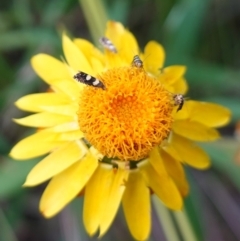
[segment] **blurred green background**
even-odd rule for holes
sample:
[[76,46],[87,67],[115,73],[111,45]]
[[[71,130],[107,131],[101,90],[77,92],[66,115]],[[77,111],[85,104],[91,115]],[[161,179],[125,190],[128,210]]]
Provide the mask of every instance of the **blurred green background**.
[[[211,157],[213,164],[211,169],[203,172],[186,168],[191,187],[191,192],[185,203],[188,216],[197,240],[212,241],[235,241],[240,240],[240,153],[240,137],[236,138],[235,127],[240,118],[240,0],[106,0],[102,2],[110,19],[120,21],[135,34],[142,48],[151,39],[161,42],[167,51],[167,60],[166,65],[175,64],[182,64],[188,67],[186,77],[189,84],[189,91],[186,96],[193,99],[216,102],[228,107],[232,112],[232,121],[228,126],[221,129],[224,138],[217,142],[204,145]],[[58,58],[62,55],[61,44],[61,31],[67,31],[70,36],[80,37],[92,40],[83,11],[77,0],[40,0],[36,1],[24,0],[1,0],[0,5],[0,144],[0,241],[78,241],[97,240],[97,237],[89,238],[83,227],[82,220],[82,198],[76,200],[55,217],[49,220],[44,219],[38,211],[38,204],[45,185],[29,189],[21,187],[29,170],[33,167],[38,160],[22,162],[13,161],[8,156],[11,147],[24,136],[28,135],[31,131],[24,127],[14,124],[11,119],[21,117],[27,114],[16,109],[13,103],[20,97],[26,94],[45,91],[46,87],[33,71],[29,61],[32,56],[40,52],[48,53]],[[120,211],[111,229],[101,240],[129,241],[133,240],[127,228],[122,212]],[[152,214],[153,223],[151,235],[148,240],[167,240],[156,211],[153,207]],[[179,241],[185,241],[175,214],[169,213],[171,219],[179,234]],[[98,0],[88,0],[93,3]]]

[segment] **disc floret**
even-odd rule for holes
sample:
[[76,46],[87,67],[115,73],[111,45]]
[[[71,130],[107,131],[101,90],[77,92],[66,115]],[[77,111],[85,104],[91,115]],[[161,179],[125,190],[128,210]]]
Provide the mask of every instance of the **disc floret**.
[[110,158],[117,158],[121,160],[132,160],[136,161],[148,156],[153,147],[160,144],[163,140],[167,138],[171,129],[173,104],[171,95],[161,84],[158,80],[149,76],[146,72],[141,69],[132,67],[122,67],[108,70],[98,77],[106,86],[106,90],[89,87],[85,88],[82,94],[79,109],[79,122],[80,128],[84,133],[87,140],[104,155]]

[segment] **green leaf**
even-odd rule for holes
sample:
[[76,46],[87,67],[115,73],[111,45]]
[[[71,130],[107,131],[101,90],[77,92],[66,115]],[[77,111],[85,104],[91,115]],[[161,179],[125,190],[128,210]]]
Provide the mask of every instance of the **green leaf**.
[[115,21],[119,21],[123,24],[126,24],[126,20],[128,15],[129,15],[130,7],[131,2],[127,0],[116,0],[113,2],[109,2],[109,5],[104,4],[106,6],[108,11],[109,19],[114,19]]
[[51,46],[52,45],[56,44],[59,40],[54,32],[46,28],[46,29],[42,28],[38,28],[32,29],[33,28],[29,28],[27,29],[13,30],[3,33],[1,33],[0,38],[0,51],[12,50],[16,48],[30,47],[31,46],[40,45],[44,43],[46,43]]
[[0,228],[1,226],[0,239],[2,241],[17,241],[17,239],[15,235],[14,231],[11,226],[6,217],[0,208]]
[[33,21],[33,15],[31,11],[30,1],[28,0],[17,0],[13,1],[13,2],[11,11],[15,21],[17,21],[15,22],[23,27],[26,27],[32,25]]
[[190,220],[190,222],[199,241],[204,240],[203,220],[202,211],[203,208],[201,204],[201,199],[200,197],[201,195],[199,191],[199,187],[197,186],[195,181],[192,177],[191,172],[189,175],[188,168],[186,171],[187,175],[188,173],[187,178],[191,186],[189,195],[186,198],[184,202],[186,211]]
[[166,37],[164,40],[164,46],[170,51],[180,54],[185,54],[191,52],[194,48],[197,43],[197,40],[200,28],[208,6],[211,2],[208,0],[195,0],[193,1],[179,1],[179,3],[175,4],[169,14],[165,22],[164,26],[164,30],[166,30]]
[[56,22],[64,15],[69,5],[72,0],[66,0],[62,1],[56,0],[51,0],[53,1],[48,1],[45,3],[46,5],[42,14],[42,24],[44,25],[51,26],[55,26]]
[[29,161],[15,161],[11,159],[6,157],[2,163],[1,162],[0,175],[0,198],[5,198],[9,197],[13,195],[17,192],[21,190],[22,187],[21,187],[24,182],[26,177],[29,172],[33,167],[39,160],[40,159],[36,159]]
[[207,151],[211,158],[214,167],[215,167],[230,178],[235,185],[240,191],[240,166],[234,160],[234,158],[236,154],[239,149],[240,145],[237,141],[233,139],[228,138],[230,139],[225,138],[216,142],[208,144],[201,144],[202,147]]

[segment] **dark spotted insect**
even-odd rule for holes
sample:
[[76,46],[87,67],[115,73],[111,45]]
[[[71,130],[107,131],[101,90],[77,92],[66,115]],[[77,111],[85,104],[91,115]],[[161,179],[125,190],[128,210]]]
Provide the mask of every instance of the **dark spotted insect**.
[[99,88],[106,89],[103,83],[98,79],[86,73],[82,72],[79,71],[78,73],[73,76],[73,78],[77,80],[77,81],[87,85]]
[[112,44],[111,40],[106,37],[101,37],[99,40],[100,44],[106,49],[113,53],[117,53],[117,50],[113,43]]
[[175,94],[173,97],[174,101],[174,105],[177,106],[178,106],[177,111],[177,112],[182,109],[182,108],[184,104],[184,96],[181,94]]
[[132,65],[133,67],[142,68],[143,68],[143,62],[138,55],[135,55],[133,58]]

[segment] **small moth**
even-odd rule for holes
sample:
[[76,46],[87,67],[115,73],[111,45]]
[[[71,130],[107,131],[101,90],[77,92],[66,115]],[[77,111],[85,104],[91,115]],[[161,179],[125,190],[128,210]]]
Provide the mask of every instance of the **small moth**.
[[117,53],[117,50],[113,43],[112,44],[111,40],[106,37],[101,37],[99,40],[100,44],[106,49],[113,53]]
[[143,62],[138,55],[135,55],[133,58],[132,65],[133,67],[142,68],[143,68]]
[[178,104],[177,112],[182,109],[182,108],[184,104],[184,96],[181,94],[175,94],[173,97],[174,101],[174,105],[177,106]]
[[87,85],[99,88],[106,89],[103,83],[98,79],[86,73],[79,71],[78,73],[73,76],[73,78],[77,80],[77,81]]

